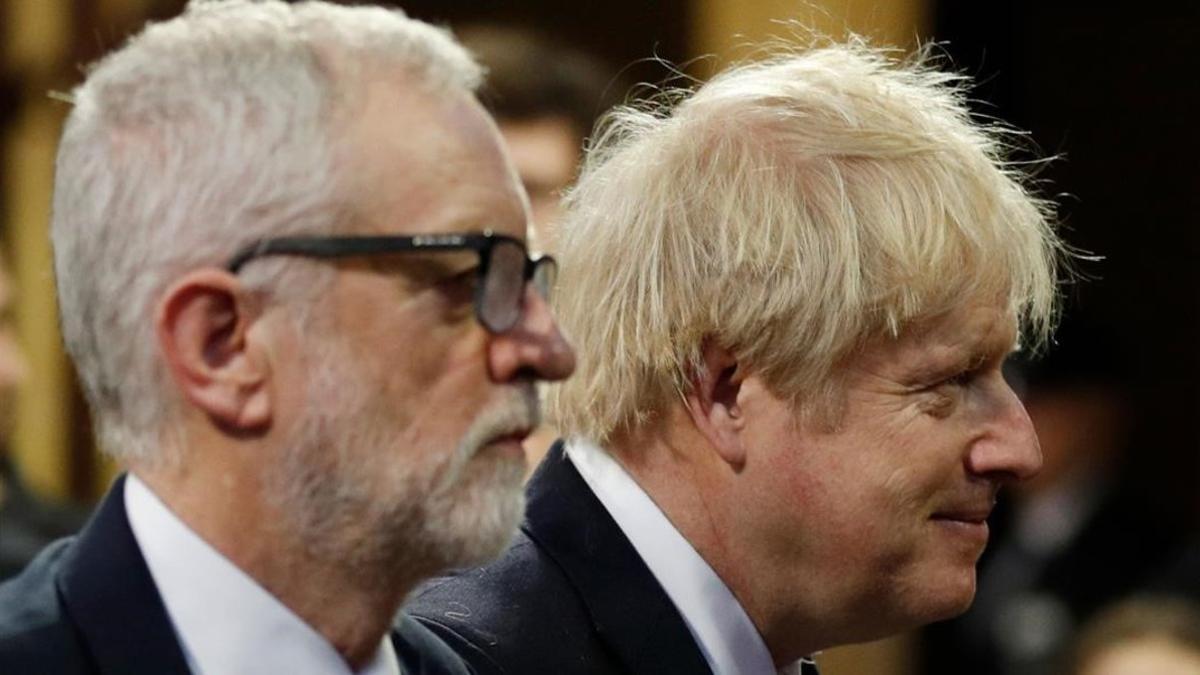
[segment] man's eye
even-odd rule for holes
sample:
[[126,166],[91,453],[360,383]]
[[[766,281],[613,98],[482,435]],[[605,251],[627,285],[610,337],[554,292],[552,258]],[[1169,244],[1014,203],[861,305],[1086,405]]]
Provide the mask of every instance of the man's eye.
[[972,370],[964,370],[949,378],[943,381],[944,383],[952,386],[963,387],[970,385],[975,379],[977,377],[978,371]]
[[470,297],[478,283],[479,279],[479,268],[476,266],[445,278],[437,284],[445,293],[457,296],[461,294]]
[[955,373],[950,376],[940,380],[936,386],[966,387],[976,382],[984,373],[988,372],[989,368],[988,361],[983,358],[978,358],[969,363],[965,364]]
[[939,377],[921,386],[919,390],[923,392],[939,392],[948,388],[955,388],[964,387],[970,384],[975,377],[975,371],[969,370],[961,370],[952,375]]

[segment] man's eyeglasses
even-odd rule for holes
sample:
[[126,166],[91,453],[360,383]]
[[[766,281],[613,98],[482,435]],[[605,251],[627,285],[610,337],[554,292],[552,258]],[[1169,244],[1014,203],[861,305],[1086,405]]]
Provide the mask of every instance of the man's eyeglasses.
[[478,320],[489,332],[497,334],[510,330],[517,322],[522,312],[525,285],[531,280],[536,291],[548,301],[557,275],[557,264],[549,255],[531,259],[524,244],[519,239],[486,231],[482,233],[460,234],[432,234],[412,236],[342,236],[269,238],[254,243],[242,249],[230,259],[226,266],[229,271],[236,274],[250,260],[271,255],[288,255],[327,259],[380,256],[413,251],[440,251],[473,250],[479,255],[474,300],[475,313]]

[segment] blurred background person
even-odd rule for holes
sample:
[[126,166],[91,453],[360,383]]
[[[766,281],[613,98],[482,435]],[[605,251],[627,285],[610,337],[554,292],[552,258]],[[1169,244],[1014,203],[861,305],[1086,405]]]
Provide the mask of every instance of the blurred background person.
[[28,489],[7,451],[14,411],[14,400],[18,387],[29,375],[28,362],[14,332],[13,321],[13,288],[4,259],[0,254],[0,581],[16,575],[42,548],[55,539],[72,534],[81,527],[86,517],[84,510],[68,504],[46,500]]
[[1147,596],[1130,598],[1108,608],[1086,624],[1076,638],[1067,666],[1062,672],[1068,675],[1195,675],[1200,672],[1200,607],[1179,598]]
[[463,43],[487,69],[486,81],[480,97],[495,119],[530,198],[535,243],[551,254],[556,248],[557,228],[562,212],[561,199],[565,190],[575,179],[584,144],[599,116],[624,98],[625,88],[616,76],[616,70],[595,55],[555,40],[531,28],[480,24],[456,31]]

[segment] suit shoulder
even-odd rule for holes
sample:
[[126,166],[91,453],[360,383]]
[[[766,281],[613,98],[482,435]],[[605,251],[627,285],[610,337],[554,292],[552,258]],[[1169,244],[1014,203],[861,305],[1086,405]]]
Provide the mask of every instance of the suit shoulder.
[[64,557],[74,539],[64,539],[53,543],[41,552],[20,575],[0,585],[0,672],[7,674],[46,672],[67,673],[84,672],[76,634],[67,617],[59,598],[56,579]]
[[[471,627],[476,631],[498,635],[510,635],[526,629],[532,623],[557,621],[559,617],[571,617],[581,614],[583,610],[568,579],[548,557],[544,555],[533,541],[521,532],[510,548],[497,560],[481,567],[456,572],[452,575],[431,580],[420,588],[405,609],[415,617]],[[553,614],[546,615],[547,610],[555,610]]]
[[588,672],[579,665],[593,659],[602,648],[597,641],[590,616],[567,576],[523,531],[501,558],[487,565],[433,580],[420,588],[406,608],[407,612],[447,642],[480,673]]

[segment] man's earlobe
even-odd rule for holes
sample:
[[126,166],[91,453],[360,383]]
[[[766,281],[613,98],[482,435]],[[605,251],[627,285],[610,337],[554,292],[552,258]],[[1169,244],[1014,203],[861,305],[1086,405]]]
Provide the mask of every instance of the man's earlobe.
[[271,410],[267,373],[269,365],[247,337],[253,320],[244,289],[236,277],[219,269],[200,269],[183,276],[165,292],[156,315],[156,334],[169,370],[186,401],[205,413],[218,425],[244,432],[262,428],[270,422]]
[[695,426],[724,461],[736,470],[740,470],[747,458],[742,433],[745,421],[738,400],[742,382],[744,378],[744,369],[731,352],[707,339],[703,347],[703,363],[693,377],[691,390],[686,397],[687,406]]

